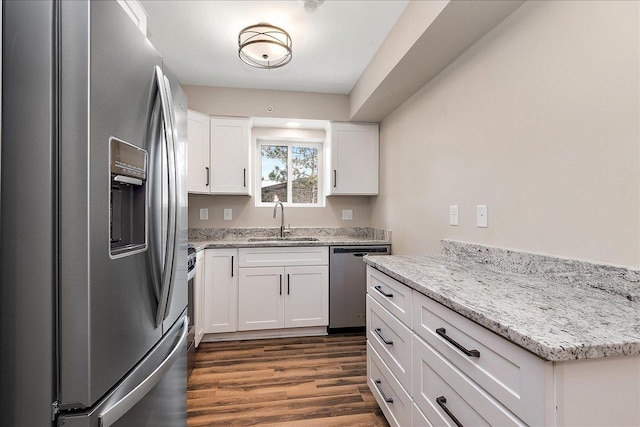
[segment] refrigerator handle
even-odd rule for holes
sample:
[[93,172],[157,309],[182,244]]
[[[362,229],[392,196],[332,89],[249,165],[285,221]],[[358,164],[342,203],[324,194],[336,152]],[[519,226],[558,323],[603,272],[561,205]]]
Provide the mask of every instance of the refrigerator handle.
[[169,307],[170,294],[173,275],[176,246],[177,223],[176,170],[175,139],[175,132],[173,124],[173,114],[171,100],[171,96],[168,80],[164,76],[159,66],[155,66],[156,78],[158,85],[158,92],[160,96],[166,147],[167,157],[168,181],[168,207],[169,205],[166,248],[161,283],[160,297],[156,319],[156,326],[159,326],[166,317]]
[[173,365],[183,349],[185,344],[188,328],[188,321],[186,316],[183,321],[182,332],[179,339],[174,347],[165,359],[152,373],[121,399],[100,414],[99,419],[99,423],[100,427],[108,427],[112,425],[132,408],[153,389],[158,382],[164,377],[167,372]]
[[[178,172],[177,163],[178,155],[177,151],[178,137],[174,105],[172,96],[171,85],[168,78],[165,75],[164,79],[169,111],[170,124],[172,135],[172,148],[173,158],[172,162],[173,168],[173,185],[171,189],[173,197],[173,203],[172,205],[174,213],[172,246],[171,244],[170,248],[172,252],[173,263],[175,263],[176,255],[178,247],[178,222],[177,218],[178,212]],[[163,320],[167,318],[170,312],[171,306],[171,289],[176,280],[173,274],[173,268],[171,271],[164,316]]]

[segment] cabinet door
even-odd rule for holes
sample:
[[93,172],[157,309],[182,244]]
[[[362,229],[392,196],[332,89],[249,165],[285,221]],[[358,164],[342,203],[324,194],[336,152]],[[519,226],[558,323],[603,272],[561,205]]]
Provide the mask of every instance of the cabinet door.
[[328,325],[328,266],[303,266],[299,267],[286,267],[285,272],[286,276],[285,281],[286,288],[285,297],[285,327],[298,327],[321,326]]
[[331,123],[331,167],[328,171],[330,180],[327,195],[378,195],[379,155],[379,133],[377,124],[339,123]]
[[188,110],[188,172],[187,191],[193,193],[209,193],[210,185],[210,125],[208,116],[192,110]]
[[284,306],[283,302],[284,282],[284,267],[264,267],[262,268],[239,268],[239,289],[238,308],[239,330],[255,330],[284,328]]
[[237,331],[238,321],[237,317],[238,295],[238,288],[237,249],[206,249],[205,256],[205,333],[232,332]]
[[250,161],[249,119],[233,118],[211,118],[210,122],[211,130],[211,193],[218,194],[228,194],[251,195]]
[[205,280],[205,258],[204,251],[199,251],[196,256],[196,265],[197,267],[194,279],[194,290],[193,288],[194,296],[194,316],[195,338],[195,345],[197,348],[201,341],[205,330]]

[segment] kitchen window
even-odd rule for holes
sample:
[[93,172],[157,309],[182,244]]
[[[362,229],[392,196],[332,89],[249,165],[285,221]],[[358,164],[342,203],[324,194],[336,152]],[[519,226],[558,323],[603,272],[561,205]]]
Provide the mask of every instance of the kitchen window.
[[324,206],[324,198],[322,192],[321,170],[322,144],[317,142],[270,140],[259,139],[257,145],[258,175],[256,193],[256,206],[270,206],[278,200],[287,206],[306,207],[319,207]]

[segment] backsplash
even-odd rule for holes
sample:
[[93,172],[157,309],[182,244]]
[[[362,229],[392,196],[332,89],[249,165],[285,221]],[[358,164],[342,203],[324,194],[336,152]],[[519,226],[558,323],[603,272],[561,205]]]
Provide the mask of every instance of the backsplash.
[[[319,237],[340,236],[358,238],[373,240],[391,240],[391,231],[376,229],[369,227],[301,227],[299,228],[291,228],[291,237]],[[248,237],[275,237],[279,235],[280,231],[280,227],[259,228],[261,227],[248,227],[244,228],[189,228],[189,240],[236,240]]]
[[449,240],[441,240],[442,254],[453,259],[464,260],[470,260],[497,268],[504,271],[532,275],[546,280],[564,283],[576,287],[582,287],[587,286],[623,296],[631,301],[640,301],[640,270],[603,264],[597,264],[589,262],[518,251],[507,249]]

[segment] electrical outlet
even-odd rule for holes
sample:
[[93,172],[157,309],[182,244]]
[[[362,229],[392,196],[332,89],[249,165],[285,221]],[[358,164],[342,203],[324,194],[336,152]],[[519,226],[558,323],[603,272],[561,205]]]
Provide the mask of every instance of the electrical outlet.
[[448,208],[450,209],[449,214],[449,221],[450,225],[454,226],[458,226],[459,224],[459,216],[458,205],[452,205]]
[[488,210],[487,205],[477,205],[477,227],[482,228],[487,228],[488,226]]
[[224,220],[232,220],[232,209],[224,209],[224,211],[223,216]]
[[350,209],[343,209],[342,212],[342,220],[353,220],[353,211]]
[[200,220],[208,220],[208,208],[201,208],[200,211]]

